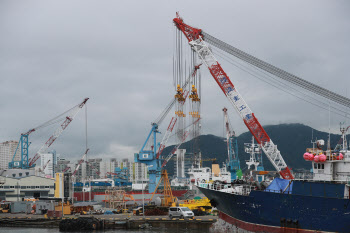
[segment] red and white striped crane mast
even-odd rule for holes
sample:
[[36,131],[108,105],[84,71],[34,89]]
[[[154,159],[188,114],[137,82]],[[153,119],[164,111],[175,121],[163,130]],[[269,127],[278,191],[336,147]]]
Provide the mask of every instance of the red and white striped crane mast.
[[[89,98],[85,98],[82,102],[66,112],[68,114],[65,118],[64,122],[56,130],[47,141],[39,150],[35,155],[30,161],[29,163],[29,167],[30,167],[34,166],[36,161],[40,158],[41,154],[45,153],[47,150],[52,144],[62,133],[73,120],[78,113],[83,107],[85,105]],[[29,132],[35,131],[35,129],[30,131]],[[45,123],[46,124],[49,122]]]
[[239,114],[243,120],[245,124],[256,140],[261,146],[264,152],[272,164],[284,179],[292,179],[294,178],[290,170],[287,166],[280,152],[270,138],[242,97],[232,83],[230,79],[221,66],[204,40],[201,29],[194,28],[184,23],[182,18],[180,18],[177,12],[177,17],[173,19],[176,27],[183,32],[183,33],[188,40],[191,47],[197,54],[198,56],[208,68],[211,74],[223,92]]

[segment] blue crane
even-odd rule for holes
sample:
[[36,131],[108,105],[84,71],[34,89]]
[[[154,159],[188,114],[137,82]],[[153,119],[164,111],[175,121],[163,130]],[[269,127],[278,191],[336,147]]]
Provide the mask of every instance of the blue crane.
[[[187,96],[187,94],[182,91],[189,83],[193,73],[199,68],[199,66],[195,66],[183,85],[182,88],[177,88],[181,90],[181,93],[177,93],[167,106],[155,121],[155,122],[151,124],[152,127],[139,153],[134,153],[134,161],[146,164],[148,169],[149,179],[149,184],[148,189],[149,193],[153,193],[160,179],[162,166],[161,161],[161,154],[172,131],[178,119],[174,117],[171,120],[163,139],[161,143],[157,143],[157,133],[160,133],[158,129],[159,126],[177,101],[181,104],[183,104]],[[152,143],[151,148],[145,146]],[[153,140],[153,144],[151,141],[151,136]],[[180,115],[177,112],[176,115]]]
[[[159,133],[158,128],[158,124],[156,123],[152,123],[152,127],[150,132],[148,136],[139,153],[135,153],[134,156],[135,162],[140,162],[146,164],[148,168],[149,178],[149,193],[155,192],[154,191],[158,182],[160,178],[161,170],[160,158],[157,158],[157,147],[158,149],[156,138],[157,133]],[[150,149],[146,149],[146,145],[147,145],[152,135],[153,135],[153,145]]]
[[227,148],[228,152],[228,160],[226,166],[227,166],[227,170],[231,173],[231,181],[242,178],[242,172],[240,168],[240,161],[238,155],[238,149],[237,138],[235,135],[234,131],[230,129],[230,125],[228,116],[227,112],[227,108],[224,108],[223,111],[224,113],[226,133]]
[[[12,160],[9,164],[10,169],[14,168],[27,169],[31,168],[35,166],[35,162],[39,159],[41,154],[45,153],[52,144],[61,134],[71,122],[83,106],[85,105],[89,98],[85,98],[81,103],[75,106],[69,110],[37,127],[31,129],[25,133],[22,133],[18,144],[14,154]],[[61,120],[65,120],[56,130],[47,141],[39,150],[32,159],[29,160],[29,149],[30,143],[28,139],[28,136],[39,129],[61,121]],[[20,161],[16,160],[17,151],[20,147],[21,156]]]

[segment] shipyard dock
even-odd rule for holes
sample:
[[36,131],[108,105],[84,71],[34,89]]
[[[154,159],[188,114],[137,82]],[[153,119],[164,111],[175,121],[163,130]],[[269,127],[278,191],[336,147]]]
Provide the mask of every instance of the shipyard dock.
[[60,222],[64,219],[71,219],[95,217],[103,223],[102,229],[141,229],[154,228],[156,229],[169,228],[181,230],[181,229],[198,230],[206,232],[209,231],[210,226],[217,221],[217,216],[197,216],[193,219],[171,219],[167,216],[132,216],[126,214],[110,215],[96,215],[92,216],[88,215],[80,216],[69,215],[62,218],[45,218],[41,215],[12,214],[0,214],[0,227],[18,227],[41,228],[58,228]]

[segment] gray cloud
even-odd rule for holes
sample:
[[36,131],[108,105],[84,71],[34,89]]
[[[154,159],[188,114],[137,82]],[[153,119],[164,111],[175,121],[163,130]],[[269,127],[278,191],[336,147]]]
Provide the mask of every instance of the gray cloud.
[[[347,1],[248,1],[225,1],[220,3],[211,1],[178,1],[174,2],[156,1],[32,1],[28,2],[2,1],[0,5],[0,29],[2,33],[0,40],[0,141],[17,140],[22,132],[40,124],[78,103],[85,97],[90,97],[88,104],[89,146],[91,150],[90,156],[120,157],[129,156],[140,149],[150,129],[150,123],[157,117],[173,96],[172,75],[172,61],[174,37],[174,28],[172,21],[177,10],[187,23],[199,28],[241,49],[288,71],[345,96],[350,83],[348,73],[350,45],[348,44],[350,32],[349,21],[349,5]],[[328,112],[308,104],[264,83],[237,69],[218,57],[224,68],[251,108],[263,125],[294,122],[303,123],[322,130],[328,129]],[[222,114],[221,109],[225,106],[229,108],[231,120],[237,133],[245,132],[246,128],[209,74],[203,66],[202,127],[203,133],[222,135]],[[61,154],[77,159],[84,151],[85,146],[84,129],[84,111],[82,111],[52,147]],[[51,128],[32,134],[31,155],[43,144],[55,128]],[[331,124],[335,132],[338,128],[338,123],[344,119],[332,113]],[[162,132],[166,128],[169,116],[161,127]]]

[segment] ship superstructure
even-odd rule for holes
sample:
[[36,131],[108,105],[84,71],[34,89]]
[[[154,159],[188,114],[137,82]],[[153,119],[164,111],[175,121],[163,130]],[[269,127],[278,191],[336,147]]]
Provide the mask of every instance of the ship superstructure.
[[[209,184],[205,183],[199,184],[198,188],[211,202],[220,212],[220,221],[214,228],[222,230],[219,226],[221,221],[227,222],[222,224],[227,228],[234,226],[248,232],[293,232],[297,229],[297,232],[349,232],[350,226],[350,207],[349,203],[350,191],[349,179],[350,175],[350,152],[347,147],[347,143],[343,143],[343,147],[339,150],[333,150],[323,151],[321,148],[322,142],[320,139],[316,148],[308,148],[303,157],[311,162],[313,169],[313,179],[301,179],[287,180],[279,178],[275,178],[267,187],[262,183],[246,181],[240,184],[236,183],[227,184],[217,183]],[[346,137],[343,132],[342,138],[346,140]]]
[[348,148],[346,137],[346,131],[344,128],[340,128],[342,134],[341,139],[342,143],[335,147],[337,150],[330,150],[330,147],[323,151],[324,140],[318,140],[313,143],[313,148],[307,148],[303,156],[306,161],[310,161],[312,163],[313,175],[313,180],[326,181],[333,181],[346,182],[350,181],[350,152]]

